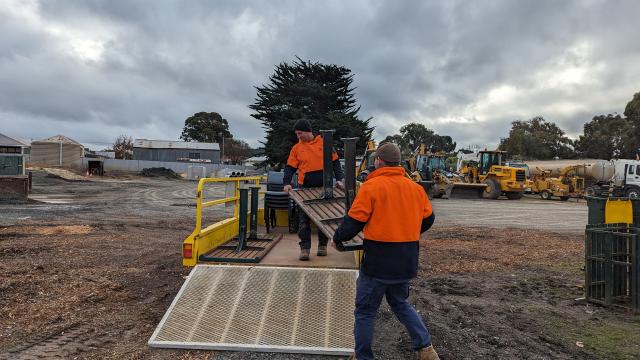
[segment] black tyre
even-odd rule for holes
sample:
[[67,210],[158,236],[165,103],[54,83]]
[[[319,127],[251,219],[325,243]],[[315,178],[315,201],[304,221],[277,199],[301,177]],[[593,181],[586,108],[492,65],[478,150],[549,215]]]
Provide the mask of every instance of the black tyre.
[[506,192],[506,197],[510,200],[518,200],[522,198],[524,194],[523,192]]
[[640,198],[640,189],[636,188],[631,188],[626,191],[626,196],[629,198],[635,199]]
[[550,200],[551,198],[551,193],[547,191],[542,191],[540,194],[541,198],[544,200]]
[[483,183],[487,185],[486,189],[485,187],[484,197],[490,199],[497,199],[501,194],[502,193],[499,182],[495,179],[489,178],[490,179],[485,179]]
[[562,201],[567,201],[569,198],[569,196],[561,196],[560,199]]
[[592,197],[596,196],[596,195],[597,192],[595,188],[590,186],[585,189],[584,194],[585,196]]
[[439,185],[435,184],[433,184],[430,190],[430,193],[431,197],[429,198],[441,198],[443,194],[442,193],[440,190],[440,189]]

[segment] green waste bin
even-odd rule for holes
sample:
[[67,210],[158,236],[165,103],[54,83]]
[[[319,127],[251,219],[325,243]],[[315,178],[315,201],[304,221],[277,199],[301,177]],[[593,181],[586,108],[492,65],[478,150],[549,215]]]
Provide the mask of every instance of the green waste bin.
[[588,220],[587,225],[605,224],[605,210],[607,198],[591,197],[586,197],[588,208]]
[[[625,198],[612,198],[590,197],[586,197],[588,208],[588,225],[604,224],[605,220],[606,204],[608,199],[621,199],[628,200]],[[640,228],[640,199],[627,199],[632,202],[633,216],[633,226]]]

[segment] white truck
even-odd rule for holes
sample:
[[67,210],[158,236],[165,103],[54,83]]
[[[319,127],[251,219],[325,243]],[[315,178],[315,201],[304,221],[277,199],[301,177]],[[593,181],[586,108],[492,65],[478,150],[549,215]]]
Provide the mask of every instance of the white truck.
[[585,189],[585,195],[590,196],[606,196],[610,195],[618,197],[640,198],[640,160],[619,159],[595,164],[592,172],[596,181]]

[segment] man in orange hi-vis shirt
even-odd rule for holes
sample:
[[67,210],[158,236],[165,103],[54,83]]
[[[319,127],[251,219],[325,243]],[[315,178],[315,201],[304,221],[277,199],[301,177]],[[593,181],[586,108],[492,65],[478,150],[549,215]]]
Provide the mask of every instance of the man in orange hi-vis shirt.
[[364,232],[364,255],[357,283],[355,306],[355,357],[359,360],[373,359],[372,342],[376,314],[384,296],[394,314],[406,328],[412,340],[419,360],[435,360],[440,359],[432,345],[428,329],[412,305],[407,301],[409,293],[409,281],[417,276],[419,261],[419,241],[421,234],[430,228],[435,219],[429,199],[422,187],[405,176],[405,170],[400,165],[400,150],[395,144],[387,143],[378,148],[375,154],[375,171],[371,172],[360,188],[348,213],[332,238],[335,243],[346,241],[357,235],[360,231]]
[[[299,141],[291,149],[285,169],[283,182],[285,192],[289,192],[292,188],[291,183],[292,178],[296,171],[298,172],[298,187],[306,188],[323,186],[323,140],[320,135],[314,136],[312,130],[310,122],[305,119],[299,119],[294,126],[294,131]],[[300,253],[299,260],[305,261],[309,260],[311,244],[311,230],[310,219],[304,212],[299,211],[299,228],[298,235],[300,239],[299,245],[301,249]],[[332,154],[332,164],[334,175],[337,181],[336,186],[342,187],[343,173],[341,165],[339,161],[337,153]],[[319,242],[317,256],[326,256],[328,239],[322,232],[318,232]]]

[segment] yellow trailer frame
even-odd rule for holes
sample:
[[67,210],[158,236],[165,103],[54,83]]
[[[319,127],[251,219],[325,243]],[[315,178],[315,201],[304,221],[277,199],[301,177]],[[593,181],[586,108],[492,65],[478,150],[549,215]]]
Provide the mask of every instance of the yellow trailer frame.
[[[237,237],[239,232],[239,190],[241,183],[252,182],[260,186],[260,181],[265,178],[262,176],[254,176],[252,177],[216,178],[203,178],[199,180],[196,198],[196,223],[194,231],[183,241],[182,252],[183,266],[195,266],[198,261],[199,254],[205,254],[235,237]],[[203,209],[217,205],[225,204],[234,202],[233,216],[202,228],[202,215]],[[217,183],[229,183],[234,182],[234,195],[220,199],[204,202],[203,197],[204,189],[206,184]],[[258,219],[262,219],[259,213]]]

